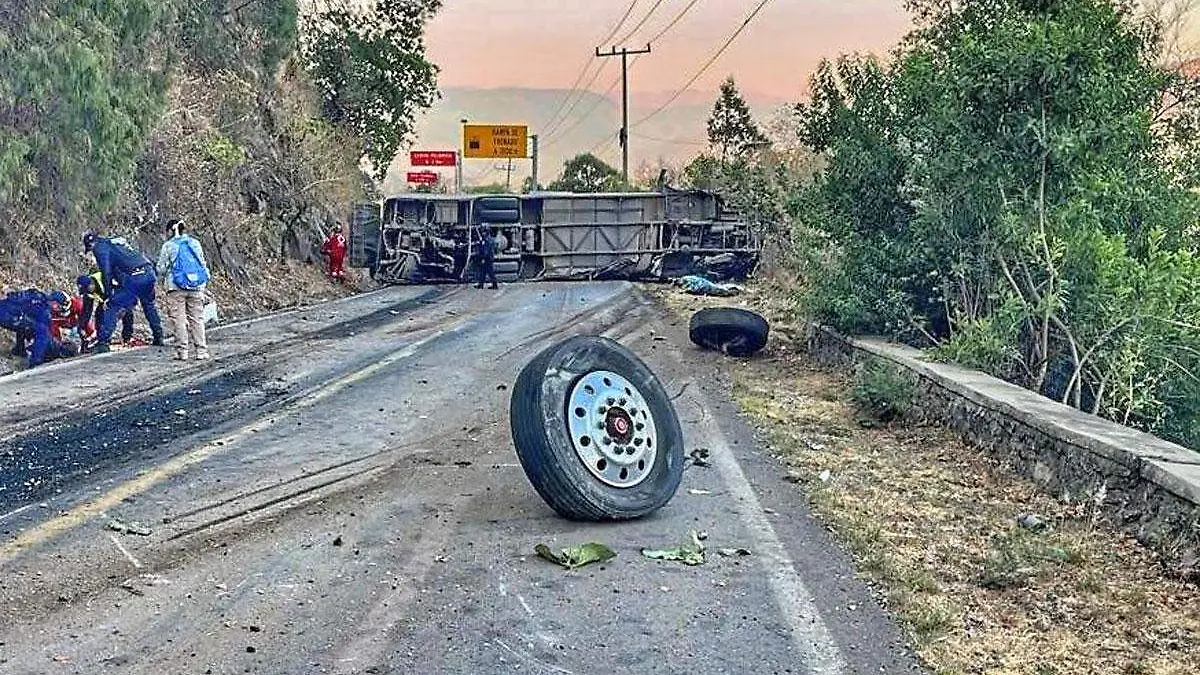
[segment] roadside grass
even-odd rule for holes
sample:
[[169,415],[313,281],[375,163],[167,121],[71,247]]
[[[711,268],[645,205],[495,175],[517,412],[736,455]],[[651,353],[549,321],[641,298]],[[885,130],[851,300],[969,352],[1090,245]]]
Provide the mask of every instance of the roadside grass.
[[[903,403],[904,388],[885,373],[861,376],[816,367],[793,345],[796,334],[778,305],[754,290],[731,305],[745,303],[772,318],[773,345],[756,360],[725,362],[734,384],[733,395],[772,451],[789,469],[787,477],[853,557],[861,576],[875,587],[879,600],[904,626],[919,656],[934,673],[1123,674],[1200,674],[1200,589],[1166,576],[1152,551],[1102,521],[1096,505],[1087,498],[1056,499],[943,428],[907,423],[887,402]],[[695,308],[719,303],[659,289],[659,300],[685,318]],[[1042,526],[1032,530],[1017,523],[1022,514],[1037,514]],[[875,384],[866,388],[884,395],[864,395],[864,379]]]

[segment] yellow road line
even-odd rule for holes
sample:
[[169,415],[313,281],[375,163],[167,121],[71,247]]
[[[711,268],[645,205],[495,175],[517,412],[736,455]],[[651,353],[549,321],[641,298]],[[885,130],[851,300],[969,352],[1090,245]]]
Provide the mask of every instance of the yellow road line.
[[278,418],[289,411],[308,408],[379,372],[390,365],[410,357],[424,345],[443,335],[459,331],[466,323],[465,319],[411,344],[366,367],[337,379],[292,402],[277,412],[275,417],[251,423],[226,436],[177,456],[119,485],[93,501],[74,508],[52,519],[31,528],[0,547],[0,565],[10,562],[24,551],[78,527],[93,518],[100,516],[126,499],[144,492],[153,486],[215,455],[228,450],[238,442],[275,424]]

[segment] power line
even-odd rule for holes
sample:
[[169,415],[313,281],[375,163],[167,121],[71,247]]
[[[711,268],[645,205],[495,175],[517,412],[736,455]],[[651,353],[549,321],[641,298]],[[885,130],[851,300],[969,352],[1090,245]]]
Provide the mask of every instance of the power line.
[[688,139],[680,139],[664,138],[631,132],[631,135],[646,140],[683,145],[702,146],[708,146],[710,142]]
[[700,0],[690,0],[690,2],[663,28],[648,41],[652,44],[660,39],[684,18],[689,12]]
[[[559,131],[554,138],[545,144],[550,145],[564,138],[566,134],[578,127],[581,123],[590,117],[616,88],[621,82],[619,75],[596,100],[591,107],[580,116],[568,127]],[[640,59],[640,55],[633,59],[630,63],[631,68]]]
[[771,0],[761,0],[750,14],[744,19],[742,23],[724,43],[701,67],[696,73],[663,104],[652,112],[630,125],[636,127],[661,113],[673,103],[697,81],[716,61],[740,35],[750,23]]
[[543,137],[549,138],[554,136],[565,122],[569,119],[572,111],[582,102],[585,92],[589,92],[590,88],[597,80],[607,64],[604,60],[597,59],[600,63],[600,68],[596,71],[588,82],[579,92],[579,94],[555,124],[542,133]]
[[[643,27],[661,5],[664,0],[656,0],[639,22],[622,37],[614,42],[617,44],[625,44]],[[604,45],[607,41],[601,41],[600,45]]]
[[[572,97],[581,92],[579,85],[587,75],[596,57],[590,55],[567,94],[554,111],[541,126],[548,127],[558,117]],[[632,0],[618,22],[600,42],[602,44],[610,40],[618,33],[628,20],[640,0]],[[599,75],[598,70],[592,81]],[[601,62],[601,69],[605,66]],[[590,84],[582,88],[586,89]]]
[[[612,82],[601,96],[573,123],[565,129],[560,129],[566,118],[569,114],[555,126],[558,131],[544,134],[545,138],[544,144],[548,146],[562,139],[565,135],[579,126],[582,122],[590,117],[616,88],[621,83],[619,77]],[[672,30],[701,0],[690,0],[672,19],[649,40],[652,45]],[[630,64],[631,68],[641,59],[639,54]]]

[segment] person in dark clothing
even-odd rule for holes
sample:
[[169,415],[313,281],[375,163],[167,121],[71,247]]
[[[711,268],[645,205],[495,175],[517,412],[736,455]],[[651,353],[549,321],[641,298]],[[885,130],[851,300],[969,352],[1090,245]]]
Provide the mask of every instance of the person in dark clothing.
[[83,235],[84,250],[93,254],[102,277],[104,294],[108,299],[103,323],[99,326],[95,353],[109,352],[109,341],[115,329],[117,318],[123,314],[131,312],[140,303],[153,334],[153,346],[164,346],[163,329],[160,317],[155,304],[156,276],[154,264],[141,252],[133,248],[124,239],[100,237],[95,231],[89,231]]
[[[79,317],[78,328],[82,334],[89,322],[95,321],[93,325],[98,329],[103,325],[108,298],[105,294],[102,273],[97,271],[89,275],[83,275],[77,278],[78,294],[83,300],[83,309]],[[134,318],[132,312],[123,312],[121,316],[122,325],[121,334],[122,342],[128,343],[132,338],[134,331]]]
[[34,288],[21,291],[11,292],[0,302],[0,327],[14,331],[17,336],[17,344],[14,348],[14,355],[24,356],[26,350],[25,344],[31,337],[33,345],[29,351],[29,367],[35,367],[59,355],[56,344],[51,335],[51,313],[49,297]]
[[485,229],[481,239],[478,263],[479,268],[476,289],[482,289],[485,281],[490,281],[490,289],[497,289],[498,285],[495,270],[495,258],[497,245],[496,232],[494,228]]

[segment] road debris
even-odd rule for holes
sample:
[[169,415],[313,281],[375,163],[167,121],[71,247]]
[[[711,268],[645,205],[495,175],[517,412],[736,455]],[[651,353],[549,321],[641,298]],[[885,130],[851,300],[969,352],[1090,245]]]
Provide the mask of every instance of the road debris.
[[676,561],[691,566],[697,566],[705,563],[705,547],[696,531],[691,531],[688,536],[688,540],[676,548],[656,550],[650,549],[642,549],[641,553],[645,558],[667,561]]
[[743,292],[742,288],[733,284],[724,284],[716,283],[704,277],[695,275],[688,275],[679,278],[676,282],[685,292],[694,295],[704,295],[718,297],[729,297],[738,295]]
[[149,536],[153,533],[151,529],[134,522],[127,523],[115,518],[111,518],[106,524],[107,529],[123,534],[131,534],[141,536]]
[[573,569],[594,563],[602,563],[616,557],[616,553],[602,543],[590,542],[576,546],[560,549],[556,552],[544,544],[535,545],[535,552],[538,557],[562,566],[567,569]]
[[713,495],[712,491],[703,489],[689,489],[689,494],[697,496],[702,496]]
[[716,550],[718,554],[725,557],[742,557],[751,556],[752,552],[748,549],[742,548],[720,548]]
[[1038,532],[1045,530],[1049,525],[1044,518],[1036,514],[1027,513],[1020,515],[1017,519],[1018,524],[1023,528],[1031,531]]
[[695,466],[705,468],[710,467],[711,463],[708,459],[710,455],[710,450],[706,448],[695,448],[690,453],[685,466]]

